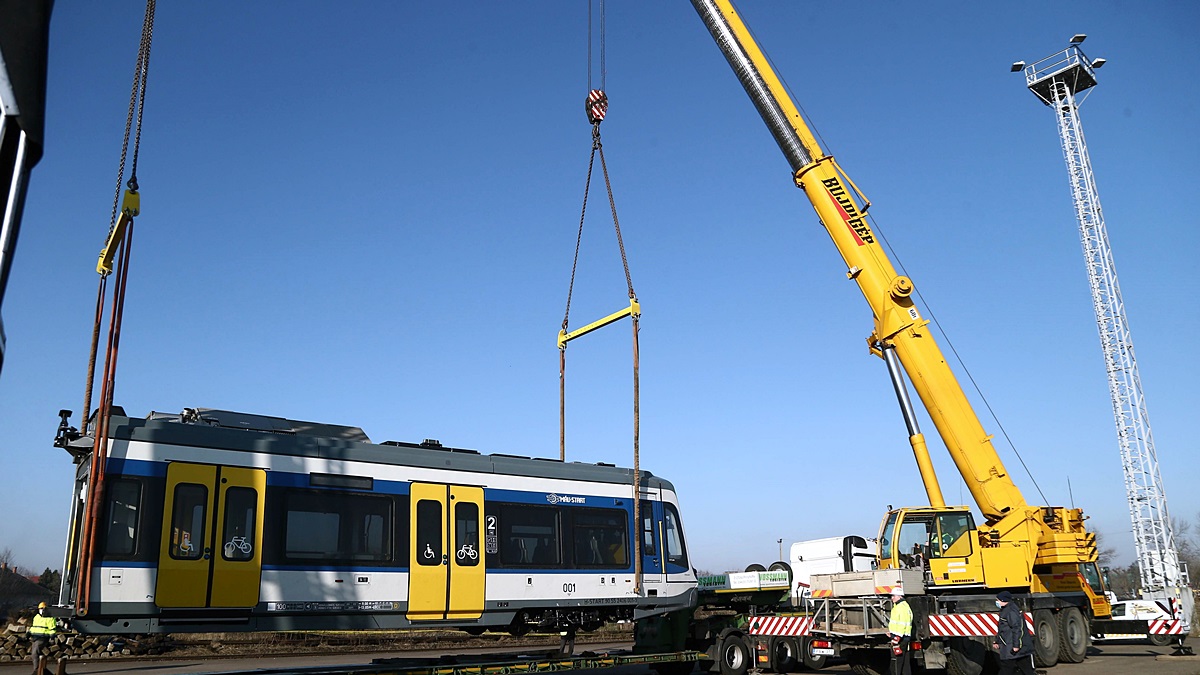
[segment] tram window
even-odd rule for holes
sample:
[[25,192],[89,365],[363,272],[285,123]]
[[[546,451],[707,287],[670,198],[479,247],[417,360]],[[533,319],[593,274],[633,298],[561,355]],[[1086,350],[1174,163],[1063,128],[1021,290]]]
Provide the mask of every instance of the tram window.
[[172,510],[172,528],[169,554],[172,558],[190,560],[202,557],[205,547],[205,517],[207,509],[207,486],[188,483],[179,483],[175,488]]
[[442,564],[443,525],[442,514],[442,502],[434,500],[418,500],[416,508],[416,557],[419,565],[426,566],[434,566]]
[[476,503],[460,502],[455,505],[454,512],[455,528],[456,564],[463,566],[474,566],[479,564],[480,557],[479,534],[479,509]]
[[653,515],[653,503],[644,500],[640,502],[639,510],[642,523],[642,552],[643,556],[653,556],[657,555],[654,532],[655,528],[655,523]]
[[139,481],[130,479],[117,479],[109,486],[109,514],[105,550],[106,556],[127,556],[135,553],[139,521],[142,486]]
[[285,501],[285,533],[284,550],[286,558],[305,561],[320,560],[350,563],[358,561],[386,562],[392,560],[392,500],[388,498],[355,494],[332,494],[326,492],[289,491]]
[[500,539],[501,563],[506,566],[547,567],[559,566],[561,562],[559,543],[559,532],[558,509],[553,507],[504,504],[500,510]]
[[681,523],[678,513],[674,505],[664,502],[665,520],[664,534],[667,563],[687,567],[688,561]]
[[614,509],[587,509],[570,509],[572,527],[571,535],[575,566],[582,567],[625,568],[629,565],[628,550],[627,516],[625,511]]
[[239,487],[231,487],[225,493],[222,557],[230,561],[248,561],[253,559],[256,545],[257,506],[258,502],[257,491],[251,488]]

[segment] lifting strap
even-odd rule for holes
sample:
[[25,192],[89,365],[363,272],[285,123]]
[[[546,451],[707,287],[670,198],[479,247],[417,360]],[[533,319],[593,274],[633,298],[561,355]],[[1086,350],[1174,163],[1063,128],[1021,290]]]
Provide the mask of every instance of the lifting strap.
[[[100,395],[93,429],[93,448],[80,542],[77,591],[75,602],[77,614],[86,617],[90,596],[91,567],[95,552],[101,516],[109,424],[115,387],[117,361],[133,234],[134,218],[140,214],[140,198],[137,171],[156,0],[147,0],[124,134],[108,235],[96,266],[100,277],[80,428],[87,434],[99,340],[109,275],[116,272],[116,280],[111,309]],[[122,190],[131,131],[134,137],[132,162],[123,198]]]
[[[600,125],[607,113],[608,99],[604,91],[606,75],[605,62],[605,1],[600,0],[600,23],[601,89],[591,88],[592,60],[591,4],[589,0],[588,43],[588,95],[585,102],[585,110],[592,129],[592,143],[564,316],[558,336],[558,345],[560,353],[560,460],[565,461],[565,355],[568,342],[629,316],[632,328],[633,402],[633,478],[632,483],[635,592],[640,593],[642,586],[642,552],[643,530],[640,509],[641,505],[640,464],[640,380],[639,333],[640,307],[633,285],[600,134]],[[568,330],[572,296],[595,159],[599,154],[609,204],[627,286],[629,306],[573,331]]]

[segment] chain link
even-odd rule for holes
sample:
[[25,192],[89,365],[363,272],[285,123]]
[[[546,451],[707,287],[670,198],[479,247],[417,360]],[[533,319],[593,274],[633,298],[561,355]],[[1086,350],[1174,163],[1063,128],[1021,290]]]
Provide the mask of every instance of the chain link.
[[156,0],[147,0],[147,4],[131,90],[128,113],[125,125],[114,197],[110,218],[110,230],[116,223],[118,209],[121,202],[122,188],[127,160],[129,141],[132,130],[135,138],[133,158],[129,188],[137,192],[136,175],[140,141],[150,49],[152,37]]

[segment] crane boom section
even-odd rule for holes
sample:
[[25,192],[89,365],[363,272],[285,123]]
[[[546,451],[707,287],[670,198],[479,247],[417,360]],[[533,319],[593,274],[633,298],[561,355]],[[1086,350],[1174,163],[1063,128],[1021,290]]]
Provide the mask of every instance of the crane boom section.
[[[875,330],[868,342],[877,354],[882,346],[894,346],[901,362],[979,508],[990,523],[1027,504],[1018,488],[1012,481],[988,436],[910,296],[914,287],[910,279],[898,274],[864,216],[868,203],[831,156],[824,153],[789,94],[729,0],[691,0],[792,167],[796,184],[803,189],[848,267],[848,277],[856,282],[872,310]],[[932,496],[937,485],[931,475],[925,478],[927,492]]]

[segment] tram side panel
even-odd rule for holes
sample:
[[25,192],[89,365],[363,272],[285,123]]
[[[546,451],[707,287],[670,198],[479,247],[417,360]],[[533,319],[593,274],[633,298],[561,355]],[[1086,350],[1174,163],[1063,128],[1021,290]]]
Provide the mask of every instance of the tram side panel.
[[[695,592],[675,496],[665,480],[644,492],[643,522],[632,528],[632,503],[624,484],[288,456],[120,440],[110,450],[100,551],[93,573],[91,614],[74,622],[82,631],[131,632],[203,630],[218,622],[224,631],[361,627],[402,628],[426,625],[509,630],[593,628],[606,621],[668,611],[691,605]],[[647,583],[635,594],[632,558],[634,536],[642,536]]]

